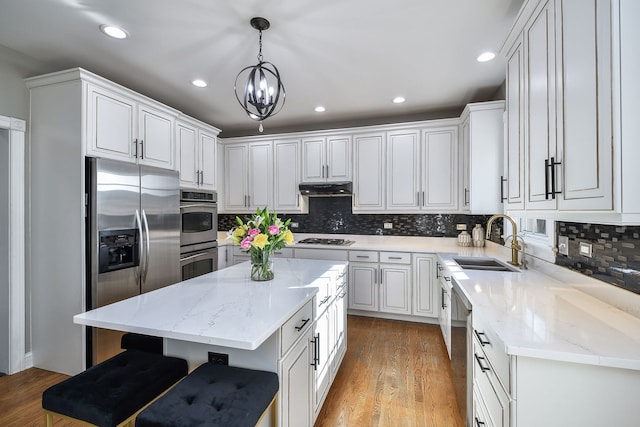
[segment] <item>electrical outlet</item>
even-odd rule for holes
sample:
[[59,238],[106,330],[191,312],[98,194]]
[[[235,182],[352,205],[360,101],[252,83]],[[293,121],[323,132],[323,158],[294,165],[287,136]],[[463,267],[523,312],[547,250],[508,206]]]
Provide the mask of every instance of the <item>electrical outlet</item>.
[[462,231],[467,229],[467,225],[465,224],[457,224],[456,226],[456,230],[458,231]]
[[298,222],[291,222],[290,225],[291,228],[298,228],[299,226]]
[[580,242],[579,245],[579,251],[580,255],[585,256],[591,258],[592,256],[592,243]]
[[558,252],[561,254],[568,256],[568,240],[569,240],[567,236],[559,236],[558,239]]
[[222,365],[228,365],[229,363],[229,355],[227,354],[211,352],[208,352],[208,362],[213,364]]
[[386,229],[392,229],[393,227],[393,223],[389,222],[386,222],[383,225],[385,230]]

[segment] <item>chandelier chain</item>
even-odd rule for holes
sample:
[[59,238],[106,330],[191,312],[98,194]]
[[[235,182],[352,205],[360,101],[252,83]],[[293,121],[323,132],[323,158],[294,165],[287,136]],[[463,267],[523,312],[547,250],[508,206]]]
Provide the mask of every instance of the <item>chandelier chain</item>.
[[257,56],[257,58],[259,62],[263,62],[262,47],[262,30],[259,30],[259,52]]

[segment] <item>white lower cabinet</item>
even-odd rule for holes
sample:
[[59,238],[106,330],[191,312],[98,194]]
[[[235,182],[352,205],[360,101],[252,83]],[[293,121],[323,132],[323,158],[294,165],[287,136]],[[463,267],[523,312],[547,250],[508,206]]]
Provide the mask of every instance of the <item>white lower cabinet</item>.
[[312,372],[309,368],[312,355],[311,330],[308,330],[298,342],[280,362],[281,391],[280,402],[280,425],[294,427],[307,427],[312,425],[310,408],[312,384]]
[[346,351],[346,289],[347,273],[346,266],[342,269],[329,272],[319,280],[327,280],[319,284],[320,292],[283,325],[280,333],[281,351],[282,357],[279,364],[281,382],[280,407],[280,427],[299,427],[312,426],[322,406]]
[[355,251],[349,251],[349,258],[350,262],[349,269],[350,274],[349,285],[349,309],[395,314],[412,315],[412,283],[411,254],[399,252]]
[[437,256],[433,254],[412,254],[412,265],[413,269],[412,286],[413,295],[412,300],[412,314],[414,315],[434,318],[439,316],[438,301],[439,286],[436,282],[434,272]]

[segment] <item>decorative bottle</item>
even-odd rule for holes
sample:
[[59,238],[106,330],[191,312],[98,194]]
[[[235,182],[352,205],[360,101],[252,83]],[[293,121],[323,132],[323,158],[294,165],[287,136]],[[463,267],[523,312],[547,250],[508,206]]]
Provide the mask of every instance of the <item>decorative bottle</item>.
[[483,227],[479,224],[476,224],[473,230],[472,229],[472,234],[473,246],[476,247],[484,247],[485,245],[485,231]]
[[471,236],[466,230],[462,230],[460,234],[458,236],[458,245],[462,247],[468,247],[472,245],[472,240]]

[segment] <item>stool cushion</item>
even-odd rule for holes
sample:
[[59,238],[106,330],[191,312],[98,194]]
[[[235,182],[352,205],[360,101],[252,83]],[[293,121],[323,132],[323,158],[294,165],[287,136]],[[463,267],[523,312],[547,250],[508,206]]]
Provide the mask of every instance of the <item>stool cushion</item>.
[[128,350],[113,357],[45,390],[42,399],[42,405],[44,409],[94,424],[101,427],[114,427],[128,418],[186,375],[188,371],[186,360],[135,350]]
[[121,339],[121,348],[128,350],[139,350],[152,353],[163,354],[163,339],[160,337],[151,336],[134,333],[125,333]]
[[189,427],[193,426],[206,427],[241,427],[254,426],[273,399],[279,388],[278,377],[275,373],[206,363],[196,369],[166,394],[143,410],[136,419],[136,427]]

